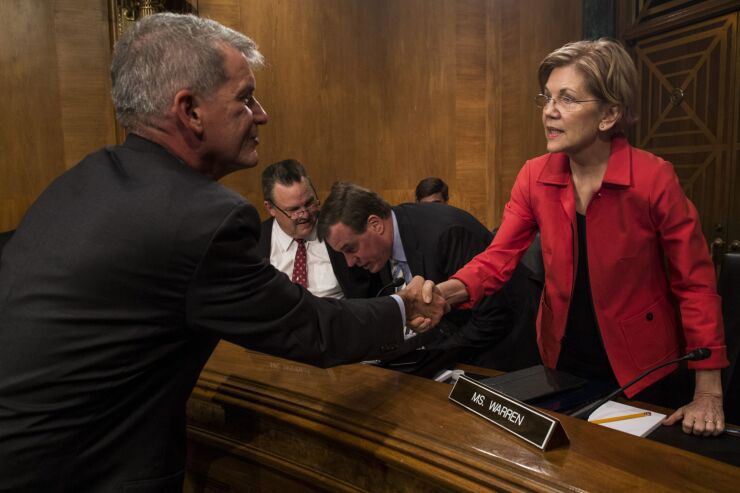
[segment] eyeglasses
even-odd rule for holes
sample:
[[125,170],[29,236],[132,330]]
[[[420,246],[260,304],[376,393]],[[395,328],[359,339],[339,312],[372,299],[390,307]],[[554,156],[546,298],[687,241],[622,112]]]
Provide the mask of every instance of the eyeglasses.
[[561,110],[565,112],[570,112],[579,110],[582,103],[591,102],[597,102],[601,100],[597,99],[579,100],[566,95],[555,97],[542,94],[538,94],[534,99],[536,106],[541,109],[545,108],[552,101]]
[[320,207],[320,201],[314,197],[310,202],[299,208],[286,211],[277,206],[272,200],[269,201],[271,205],[292,220],[296,220],[305,214],[309,215],[317,211]]

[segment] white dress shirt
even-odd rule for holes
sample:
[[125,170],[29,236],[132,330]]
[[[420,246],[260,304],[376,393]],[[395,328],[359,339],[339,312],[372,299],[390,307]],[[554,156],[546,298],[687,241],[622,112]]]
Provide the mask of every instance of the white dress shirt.
[[[308,291],[319,297],[327,297],[341,299],[345,297],[333,270],[326,245],[318,240],[314,229],[310,236],[306,238],[308,285]],[[293,266],[297,248],[297,242],[283,231],[277,222],[273,222],[270,255],[270,263],[276,268],[290,277],[293,272]]]

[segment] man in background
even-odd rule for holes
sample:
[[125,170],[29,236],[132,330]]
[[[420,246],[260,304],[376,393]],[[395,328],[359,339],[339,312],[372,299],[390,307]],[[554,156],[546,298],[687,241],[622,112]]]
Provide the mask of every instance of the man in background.
[[321,205],[311,180],[302,164],[292,158],[269,165],[262,173],[262,186],[265,208],[272,217],[262,223],[261,233],[258,247],[260,252],[275,268],[289,276],[292,281],[305,287],[315,296],[337,298],[367,298],[376,296],[381,287],[380,277],[358,267],[348,267],[343,255],[337,252],[317,238],[315,227]]
[[[488,246],[492,239],[492,233],[468,212],[444,204],[430,203],[426,204],[410,203],[392,207],[376,193],[351,183],[338,182],[332,188],[318,221],[318,235],[333,248],[344,255],[348,265],[362,267],[370,272],[379,273],[385,280],[401,277],[405,283],[417,275],[441,283]],[[409,351],[422,344],[425,348],[445,350],[445,360],[455,360],[458,351],[465,351],[464,358],[482,356],[480,360],[495,364],[495,356],[490,349],[513,333],[520,342],[527,336],[532,340],[529,348],[523,345],[518,348],[522,356],[515,362],[520,364],[536,363],[539,359],[534,341],[534,317],[539,297],[538,285],[523,268],[516,271],[512,281],[500,292],[487,298],[471,310],[451,311],[434,330],[416,338],[412,332],[406,332],[406,338],[411,340],[405,346]],[[521,315],[531,313],[527,319]]]
[[448,186],[441,178],[431,176],[421,180],[417,185],[415,192],[416,202],[425,203],[448,203],[449,197],[449,191]]
[[396,297],[342,301],[317,298],[266,263],[256,250],[260,224],[255,207],[216,181],[231,172],[256,166],[259,128],[269,117],[255,96],[254,70],[263,60],[253,40],[213,21],[192,16],[159,13],[140,20],[121,37],[114,50],[111,69],[113,98],[118,120],[130,132],[124,144],[97,151],[55,180],[31,207],[2,253],[0,281],[0,492],[76,492],[95,491],[182,492],[185,458],[185,403],[208,357],[221,337],[248,348],[319,365],[328,366],[386,354],[401,343],[404,319],[422,331],[439,320],[445,303],[437,295],[429,305],[431,282],[422,294],[420,277]]

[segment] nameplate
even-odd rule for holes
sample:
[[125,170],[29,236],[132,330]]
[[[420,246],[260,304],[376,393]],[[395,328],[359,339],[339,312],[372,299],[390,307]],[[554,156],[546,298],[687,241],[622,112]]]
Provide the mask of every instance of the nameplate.
[[450,400],[496,425],[519,438],[543,450],[548,450],[569,443],[568,437],[557,419],[550,417],[519,401],[467,377],[463,375],[458,378],[449,396]]

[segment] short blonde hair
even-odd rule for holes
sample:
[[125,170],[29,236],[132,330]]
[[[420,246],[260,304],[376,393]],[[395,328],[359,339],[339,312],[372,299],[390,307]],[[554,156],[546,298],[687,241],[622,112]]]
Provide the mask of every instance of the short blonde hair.
[[572,65],[584,76],[587,88],[594,96],[608,104],[618,105],[621,109],[621,116],[615,127],[615,131],[624,132],[638,119],[635,109],[637,100],[638,78],[634,62],[621,44],[613,39],[602,38],[595,40],[587,40],[568,43],[545,57],[540,64],[538,70],[538,81],[543,92],[552,71],[556,68]]

